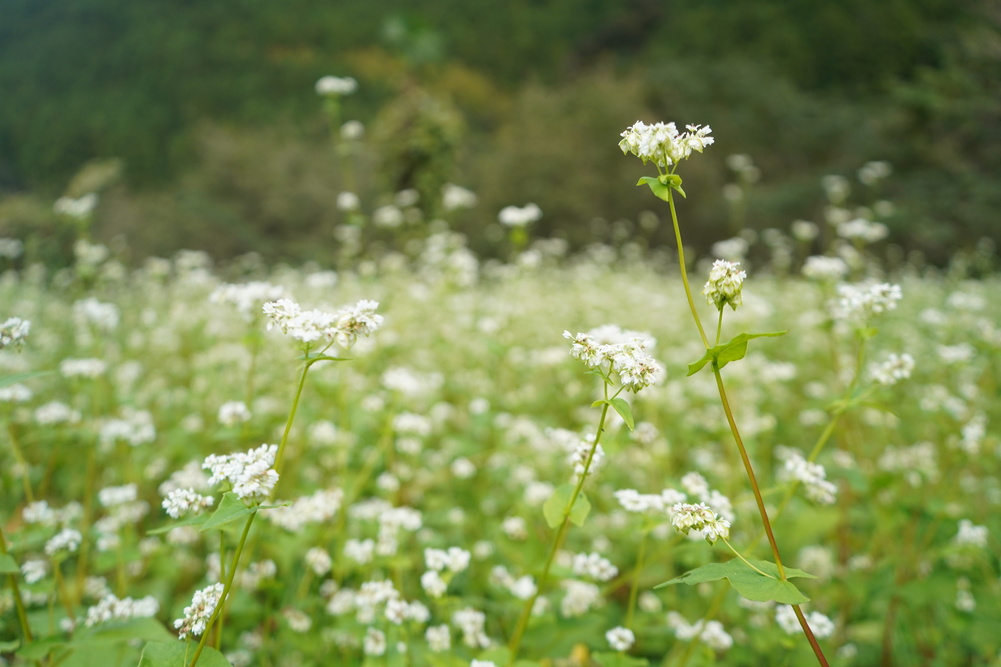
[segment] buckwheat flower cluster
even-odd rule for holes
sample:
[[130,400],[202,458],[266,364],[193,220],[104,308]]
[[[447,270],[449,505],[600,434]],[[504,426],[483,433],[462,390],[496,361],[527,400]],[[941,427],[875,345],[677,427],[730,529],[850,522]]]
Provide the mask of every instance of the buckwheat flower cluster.
[[454,211],[460,209],[466,209],[475,207],[478,202],[478,196],[473,192],[460,186],[450,183],[446,183],[442,188],[441,194],[442,198],[442,206],[447,211]]
[[665,170],[670,166],[688,158],[694,152],[702,152],[705,147],[714,143],[714,138],[710,136],[711,131],[710,126],[686,125],[687,132],[680,134],[674,122],[665,123],[659,122],[651,125],[638,121],[621,133],[622,140],[618,144],[624,154],[631,153],[641,159],[644,164],[652,161],[661,170]]
[[953,539],[954,544],[961,546],[973,546],[982,548],[986,548],[988,539],[988,531],[987,526],[974,524],[973,522],[967,519],[960,519],[958,526],[958,533]]
[[25,561],[21,566],[21,572],[25,581],[30,584],[38,582],[48,574],[49,568],[49,564],[46,560],[36,558]]
[[567,458],[572,467],[576,479],[584,475],[585,471],[590,475],[600,468],[605,458],[605,452],[599,443],[595,449],[593,456],[591,456],[590,466],[587,465],[590,452],[592,447],[591,443],[581,440]]
[[915,366],[915,359],[909,354],[905,353],[901,355],[890,354],[887,360],[881,364],[872,368],[871,374],[874,380],[879,384],[885,386],[891,386],[902,380],[909,378]]
[[702,532],[706,541],[711,545],[721,538],[725,540],[729,537],[731,525],[729,521],[720,517],[709,507],[703,503],[694,504],[688,503],[678,503],[672,507],[672,523],[678,531],[686,535],[692,530],[698,530]]
[[49,556],[53,556],[62,552],[71,553],[75,553],[79,548],[82,538],[81,533],[73,529],[65,528],[58,533],[47,542],[44,548],[45,554]]
[[561,583],[567,592],[561,601],[560,610],[562,616],[568,618],[581,616],[600,604],[603,600],[600,588],[593,584],[572,579],[566,579]]
[[268,497],[278,480],[278,474],[273,468],[278,446],[263,444],[259,447],[243,453],[227,455],[211,455],[204,460],[202,467],[210,472],[209,485],[215,485],[225,481],[231,484],[233,492],[244,501],[258,502]]
[[156,431],[150,411],[125,408],[122,412],[122,418],[109,418],[101,424],[99,434],[99,441],[103,447],[108,448],[117,442],[122,441],[134,447],[153,442],[156,437]]
[[672,489],[665,489],[659,494],[641,494],[633,489],[623,489],[615,491],[614,496],[625,511],[636,513],[650,513],[665,514],[673,505],[684,502],[687,498],[685,493]]
[[[812,611],[806,615],[807,622],[817,639],[823,639],[833,635],[835,628],[834,623],[822,612]],[[788,605],[777,605],[775,614],[776,622],[787,634],[793,635],[801,632],[801,627],[792,607]]]
[[209,296],[210,302],[228,304],[233,306],[243,318],[250,320],[255,310],[259,308],[263,303],[280,299],[285,296],[285,288],[261,281],[253,281],[248,283],[238,284],[223,284],[216,288]]
[[458,547],[451,547],[446,550],[430,548],[426,548],[424,552],[425,562],[428,569],[440,572],[446,570],[452,573],[457,573],[466,569],[469,565],[471,558],[470,552]]
[[835,317],[844,320],[857,320],[866,321],[879,314],[895,309],[898,301],[902,298],[902,292],[899,285],[884,283],[867,285],[858,285],[842,284],[837,286],[838,298],[832,309]]
[[245,403],[241,401],[230,401],[221,405],[218,411],[217,417],[219,422],[225,426],[232,427],[238,424],[248,422],[251,418],[251,412]]
[[619,651],[627,651],[631,648],[635,641],[635,635],[630,629],[619,626],[606,632],[605,637],[612,649]]
[[296,500],[289,506],[276,507],[265,514],[266,519],[290,532],[298,532],[310,523],[323,523],[332,519],[340,509],[343,499],[343,491],[339,489],[321,489],[308,496],[303,496]]
[[383,322],[383,317],[375,313],[378,303],[370,300],[363,300],[353,305],[332,313],[319,310],[302,310],[300,305],[288,299],[281,299],[263,304],[263,312],[269,317],[268,330],[278,328],[284,333],[305,343],[320,341],[336,344],[346,350],[351,348],[360,336],[368,336],[379,328]]
[[327,75],[320,78],[315,85],[315,90],[318,95],[326,97],[336,97],[351,94],[357,89],[357,81],[351,77],[339,77]]
[[204,631],[208,622],[220,600],[225,586],[221,583],[215,583],[194,593],[191,604],[183,610],[184,618],[175,620],[174,627],[179,630],[179,639],[186,639],[189,635],[200,636]]
[[574,573],[579,576],[587,576],[597,581],[606,582],[618,575],[618,569],[607,559],[596,553],[585,554],[581,553],[574,555],[572,568]]
[[614,326],[607,326],[584,333],[571,334],[568,330],[563,332],[563,337],[572,342],[571,355],[590,368],[610,364],[612,372],[618,375],[621,383],[630,391],[637,392],[643,388],[660,381],[664,375],[664,368],[645,350],[654,344],[653,338],[634,332],[624,331]]
[[9,348],[20,349],[23,345],[29,334],[31,325],[30,321],[15,317],[10,317],[0,325],[0,350]]
[[189,513],[198,514],[212,506],[214,502],[214,498],[210,496],[204,496],[197,493],[191,488],[184,488],[171,490],[161,505],[170,517],[177,519]]
[[742,302],[742,285],[747,273],[739,269],[739,263],[720,259],[714,262],[709,274],[709,279],[705,285],[703,291],[708,303],[715,306],[718,310],[722,310],[728,303],[734,311]]
[[498,217],[499,222],[504,225],[510,227],[523,227],[542,218],[542,211],[539,206],[533,203],[529,203],[523,207],[509,206],[505,207],[499,212]]
[[107,369],[107,364],[102,360],[94,358],[87,358],[85,359],[66,359],[61,362],[59,368],[61,374],[65,377],[83,377],[92,379],[103,375]]
[[794,479],[802,483],[807,497],[820,505],[830,505],[835,502],[838,489],[836,485],[826,479],[826,470],[819,464],[808,461],[797,450],[787,447],[776,447],[776,455],[784,461],[784,474],[789,478]]
[[508,590],[515,597],[522,600],[527,600],[537,593],[538,588],[533,577],[529,575],[525,575],[515,578],[504,566],[498,565],[491,570],[490,578],[492,582]]
[[484,613],[469,607],[454,612],[452,619],[453,624],[459,628],[463,635],[463,643],[472,648],[487,648],[491,645],[491,641],[484,631],[486,617]]
[[106,621],[155,616],[159,610],[159,602],[151,595],[140,599],[133,599],[128,597],[121,599],[112,594],[107,594],[95,606],[88,608],[85,620],[85,626],[90,627]]
[[691,625],[679,612],[672,611],[667,614],[667,624],[672,629],[679,640],[689,641],[698,637],[700,641],[713,650],[720,652],[728,650],[733,644],[733,638],[725,630],[722,624],[718,621],[713,620],[706,622],[700,620]]
[[78,322],[92,325],[104,331],[111,331],[117,328],[120,318],[119,308],[115,304],[101,302],[92,297],[76,301],[73,305],[74,314]]
[[425,632],[425,638],[428,644],[429,650],[434,653],[440,653],[450,650],[451,646],[451,636],[449,627],[443,624],[438,626],[429,626]]

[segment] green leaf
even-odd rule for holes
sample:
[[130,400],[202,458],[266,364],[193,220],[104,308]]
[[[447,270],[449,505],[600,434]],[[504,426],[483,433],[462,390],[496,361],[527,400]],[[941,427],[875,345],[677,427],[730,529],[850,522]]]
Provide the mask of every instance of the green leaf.
[[[185,667],[193,657],[196,649],[196,644],[192,642],[175,640],[168,642],[149,642],[145,644],[138,667]],[[218,650],[206,645],[198,660],[197,667],[233,667]]]
[[741,359],[746,355],[747,342],[752,339],[764,337],[775,337],[783,335],[788,331],[780,332],[758,333],[753,334],[741,333],[726,343],[721,344],[708,349],[703,357],[689,365],[688,377],[701,370],[708,362],[716,361],[720,369],[726,366],[729,362]]
[[[683,583],[690,585],[727,579],[737,592],[747,599],[757,601],[774,601],[786,604],[800,604],[810,600],[791,583],[779,579],[777,566],[769,561],[750,560],[749,562],[764,573],[756,571],[737,558],[724,563],[709,563],[659,585],[656,588]],[[817,578],[801,570],[786,567],[785,572],[787,578]]]
[[644,667],[650,664],[647,659],[630,656],[623,653],[602,652],[591,655],[594,660],[603,667]]
[[167,525],[152,529],[147,531],[147,535],[156,535],[166,533],[176,528],[187,526],[201,526],[210,516],[206,514],[197,514],[173,522]]
[[50,370],[38,371],[9,375],[0,377],[0,388],[12,385],[17,383],[26,381],[38,377],[52,374],[56,371]]
[[67,646],[64,641],[48,638],[50,639],[42,639],[31,643],[25,644],[16,652],[18,656],[27,660],[40,660],[46,657],[54,650]]
[[664,201],[670,201],[670,197],[671,187],[662,183],[655,177],[641,177],[637,183],[637,186],[644,184],[647,184],[654,195]]
[[[556,528],[561,525],[564,519],[564,513],[576,486],[569,484],[565,484],[558,487],[545,503],[543,507],[543,513],[550,528]],[[585,494],[581,492],[577,497],[570,511],[569,520],[577,526],[582,526],[590,510],[591,506]]]
[[618,397],[610,399],[609,403],[623,419],[630,430],[634,430],[635,426],[633,414],[632,413],[630,404],[623,398]]
[[241,499],[233,492],[228,492],[223,495],[222,499],[214,513],[206,520],[199,530],[203,532],[208,530],[217,529],[221,529],[230,524],[244,517],[257,511],[257,507],[247,507]]
[[85,632],[74,636],[74,644],[79,640],[83,642],[125,642],[137,639],[148,641],[154,641],[163,642],[176,640],[173,634],[154,618],[148,617],[139,617],[120,621],[111,621],[99,624],[85,630]]
[[13,652],[17,649],[20,644],[20,640],[15,638],[14,640],[4,641],[0,641],[0,652]]
[[0,554],[0,574],[16,574],[20,572],[17,562],[10,554]]

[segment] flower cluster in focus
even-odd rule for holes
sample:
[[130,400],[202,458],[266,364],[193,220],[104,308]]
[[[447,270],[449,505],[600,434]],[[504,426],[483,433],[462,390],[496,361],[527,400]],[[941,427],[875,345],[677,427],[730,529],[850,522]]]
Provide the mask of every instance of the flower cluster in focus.
[[610,363],[611,371],[617,374],[623,386],[634,392],[661,380],[664,375],[664,369],[655,359],[646,352],[646,347],[652,347],[654,340],[648,336],[634,332],[623,331],[613,325],[609,325],[584,333],[571,334],[568,330],[563,332],[563,337],[572,342],[571,355],[581,361],[591,369]]
[[689,157],[693,151],[701,153],[705,147],[714,143],[714,138],[710,136],[711,130],[710,126],[686,125],[687,132],[679,133],[674,122],[664,123],[660,122],[650,125],[638,121],[621,133],[622,139],[618,144],[624,154],[631,153],[640,158],[645,163],[653,161],[661,171]]
[[734,311],[742,302],[742,289],[743,281],[746,277],[746,272],[739,269],[739,262],[732,262],[718,258],[714,263],[709,274],[709,279],[703,288],[703,293],[707,298],[708,303],[715,306],[718,310],[722,310],[728,303]]
[[310,343],[322,340],[329,344],[334,342],[343,349],[350,349],[361,335],[369,335],[378,329],[383,323],[383,317],[375,313],[378,303],[370,300],[362,300],[355,304],[332,313],[316,309],[304,311],[299,304],[288,299],[280,299],[263,304],[263,312],[269,317],[268,330],[275,328],[305,343]]

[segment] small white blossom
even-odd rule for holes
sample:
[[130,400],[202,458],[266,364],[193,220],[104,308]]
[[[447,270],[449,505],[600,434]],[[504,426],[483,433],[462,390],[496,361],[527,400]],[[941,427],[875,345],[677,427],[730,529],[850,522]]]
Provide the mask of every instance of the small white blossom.
[[8,348],[18,349],[23,345],[29,334],[30,330],[31,322],[17,317],[10,317],[0,325],[0,350]]
[[887,361],[872,368],[871,375],[878,384],[885,386],[891,386],[902,380],[909,378],[915,366],[915,359],[909,354],[905,353],[901,355],[890,354]]
[[62,530],[49,540],[46,544],[44,550],[46,555],[53,556],[62,552],[73,553],[78,550],[82,539],[80,532],[72,529],[67,528]]
[[204,460],[202,467],[210,472],[209,485],[215,485],[225,481],[230,483],[234,492],[243,500],[260,501],[268,497],[278,480],[278,474],[273,468],[278,446],[264,444],[247,452],[228,455],[211,455]]
[[504,225],[510,227],[523,227],[542,218],[542,211],[535,203],[530,203],[523,207],[509,206],[502,209],[498,215],[498,220]]
[[726,540],[729,536],[731,524],[725,519],[719,517],[713,510],[703,503],[694,504],[688,503],[678,503],[671,508],[672,516],[672,523],[678,531],[686,535],[692,530],[701,531],[708,544],[714,544],[720,538]]
[[357,88],[357,81],[351,77],[338,77],[329,75],[320,78],[315,85],[315,90],[318,95],[329,97],[335,97],[352,94]]
[[221,583],[215,583],[194,593],[191,604],[183,610],[184,618],[175,620],[174,627],[179,630],[179,638],[184,639],[190,635],[199,636],[203,633],[209,620],[220,600],[225,586]]
[[220,406],[217,417],[220,423],[225,426],[232,427],[238,424],[248,422],[251,418],[251,412],[243,401],[229,401]]
[[718,258],[714,263],[710,271],[709,278],[703,289],[703,293],[707,298],[708,303],[715,306],[718,310],[722,310],[725,305],[729,304],[734,311],[742,302],[742,287],[743,281],[746,277],[746,272],[738,269],[740,262],[732,262]]
[[679,133],[674,122],[665,123],[659,122],[651,125],[638,121],[621,133],[622,139],[618,144],[624,154],[631,153],[641,159],[644,164],[651,161],[661,170],[665,170],[670,166],[687,158],[694,152],[702,152],[705,147],[714,143],[714,138],[710,136],[711,130],[709,126],[688,125],[686,133]]
[[169,516],[176,519],[189,513],[199,514],[214,504],[214,498],[198,494],[191,487],[171,490],[161,505]]
[[605,637],[612,649],[619,651],[627,651],[631,648],[635,641],[635,636],[633,632],[627,628],[621,627],[616,627],[606,632]]

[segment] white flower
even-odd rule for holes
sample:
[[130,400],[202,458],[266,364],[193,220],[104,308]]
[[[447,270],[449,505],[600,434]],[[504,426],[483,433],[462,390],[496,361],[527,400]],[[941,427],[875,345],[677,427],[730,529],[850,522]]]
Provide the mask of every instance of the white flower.
[[345,212],[349,212],[358,210],[360,206],[360,199],[354,192],[344,191],[338,194],[336,202],[336,205],[338,209]]
[[802,268],[802,274],[807,278],[821,282],[834,282],[842,279],[849,273],[850,268],[844,260],[838,257],[818,256],[810,256],[806,260]]
[[191,604],[183,610],[184,618],[175,620],[174,627],[179,630],[179,638],[184,639],[190,635],[199,636],[204,632],[208,621],[212,615],[221,598],[224,588],[223,583],[215,583],[194,593]]
[[181,488],[170,491],[167,496],[162,505],[168,515],[175,519],[177,519],[190,512],[197,514],[212,506],[214,502],[214,498],[198,494],[191,488]]
[[431,651],[435,653],[439,653],[447,651],[451,648],[451,639],[449,627],[443,624],[443,625],[428,627],[425,633],[425,638]]
[[247,452],[228,455],[211,455],[204,460],[202,467],[212,474],[207,484],[214,485],[227,480],[232,486],[232,490],[243,500],[260,501],[268,497],[278,480],[278,474],[273,468],[278,446],[264,444]]
[[472,208],[476,206],[478,202],[478,198],[475,193],[463,187],[450,183],[446,183],[442,189],[442,206],[447,211],[452,211],[464,208]]
[[886,362],[872,368],[871,375],[878,384],[885,386],[891,386],[902,380],[909,378],[915,366],[915,359],[909,354],[905,353],[901,355],[890,354]]
[[98,604],[88,609],[86,614],[85,625],[89,627],[105,621],[155,616],[159,610],[159,602],[151,595],[137,600],[128,597],[120,599],[109,593],[102,597]]
[[580,576],[587,576],[597,581],[608,581],[615,577],[618,573],[618,569],[607,559],[596,553],[588,554],[575,554],[573,561],[573,573]]
[[30,331],[31,322],[17,317],[10,317],[0,325],[0,350],[11,347],[16,349],[21,347],[28,336]]
[[509,206],[502,209],[498,215],[498,219],[503,225],[511,227],[523,227],[542,218],[542,212],[540,207],[533,203],[529,203],[523,207]]
[[610,363],[612,372],[618,374],[620,382],[631,391],[636,392],[645,387],[660,381],[664,375],[664,368],[645,350],[655,344],[654,339],[638,332],[624,331],[615,325],[606,325],[585,333],[572,334],[568,331],[563,331],[563,337],[571,342],[571,356],[578,359],[590,368]]
[[692,152],[702,152],[705,147],[714,143],[714,138],[710,136],[711,130],[709,126],[687,125],[685,134],[679,133],[674,122],[664,123],[660,122],[650,125],[638,121],[621,133],[622,139],[618,144],[624,154],[631,153],[640,158],[644,164],[651,161],[662,170],[690,156]]
[[220,423],[225,426],[232,427],[238,424],[248,422],[251,418],[251,412],[243,401],[229,401],[220,406],[217,417]]
[[631,648],[635,641],[635,634],[630,630],[623,627],[616,627],[606,632],[605,637],[611,647],[617,651],[627,651]]
[[973,522],[967,519],[961,519],[959,522],[957,535],[952,539],[955,544],[960,546],[969,545],[977,547],[986,548],[988,537],[988,531],[987,526],[974,524]]
[[260,308],[261,304],[283,298],[285,294],[284,288],[265,282],[253,281],[248,283],[238,284],[223,284],[216,288],[210,295],[209,300],[213,303],[221,303],[233,305],[236,309],[245,319],[250,320],[255,310]]
[[59,198],[54,204],[53,209],[56,213],[79,219],[87,218],[92,212],[98,203],[98,195],[95,193],[89,193],[79,198],[63,197]]
[[747,273],[738,269],[740,263],[720,259],[715,261],[710,271],[709,278],[703,289],[703,293],[707,298],[707,302],[711,305],[715,305],[718,310],[722,310],[725,305],[729,304],[734,311],[742,302],[742,285]]
[[344,349],[350,349],[360,336],[368,336],[382,325],[383,317],[375,313],[378,303],[374,301],[364,300],[333,313],[317,310],[303,311],[298,304],[287,299],[279,299],[278,301],[265,303],[262,311],[269,317],[268,330],[276,327],[283,332],[303,342],[308,343],[322,340],[327,343],[335,343]]
[[332,565],[332,560],[328,552],[324,549],[320,547],[313,547],[308,550],[304,557],[304,561],[309,568],[318,576],[322,576],[330,572]]
[[44,550],[46,555],[53,556],[61,552],[73,553],[78,550],[82,539],[80,532],[67,528],[59,532],[46,543]]
[[671,508],[672,518],[672,523],[678,531],[686,535],[692,530],[702,531],[704,537],[709,544],[713,544],[720,538],[726,540],[729,536],[730,522],[720,517],[705,504],[678,503]]
[[333,96],[333,97],[351,94],[357,89],[357,81],[351,77],[338,77],[329,75],[320,78],[315,85],[316,94],[323,96]]

